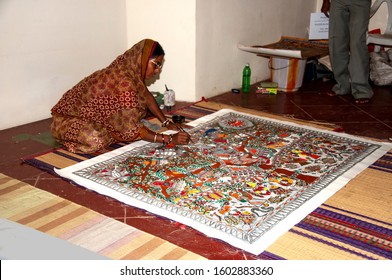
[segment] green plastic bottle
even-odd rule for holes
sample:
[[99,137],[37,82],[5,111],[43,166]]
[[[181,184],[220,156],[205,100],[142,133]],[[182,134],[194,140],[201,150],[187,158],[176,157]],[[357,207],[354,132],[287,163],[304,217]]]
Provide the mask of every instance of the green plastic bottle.
[[250,89],[250,83],[251,73],[251,69],[249,65],[249,63],[247,63],[244,68],[243,70],[242,83],[242,92],[245,93],[249,93]]

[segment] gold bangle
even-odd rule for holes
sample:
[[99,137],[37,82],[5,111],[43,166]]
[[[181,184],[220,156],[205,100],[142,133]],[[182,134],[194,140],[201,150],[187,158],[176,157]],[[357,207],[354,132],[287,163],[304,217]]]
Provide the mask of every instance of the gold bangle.
[[156,143],[157,135],[157,133],[155,133],[154,139],[154,143]]

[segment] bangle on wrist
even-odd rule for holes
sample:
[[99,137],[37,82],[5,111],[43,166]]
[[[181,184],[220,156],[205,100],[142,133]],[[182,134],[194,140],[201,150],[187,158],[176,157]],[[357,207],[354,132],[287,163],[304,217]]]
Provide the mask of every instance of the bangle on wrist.
[[168,144],[170,144],[172,142],[173,138],[172,134],[169,135],[169,139],[167,143]]
[[153,142],[156,143],[157,137],[158,134],[156,132],[154,138]]
[[168,119],[166,119],[166,120],[162,122],[161,126],[164,127],[165,127],[169,124],[170,120]]
[[164,134],[161,134],[162,140],[162,144],[165,145],[165,143]]

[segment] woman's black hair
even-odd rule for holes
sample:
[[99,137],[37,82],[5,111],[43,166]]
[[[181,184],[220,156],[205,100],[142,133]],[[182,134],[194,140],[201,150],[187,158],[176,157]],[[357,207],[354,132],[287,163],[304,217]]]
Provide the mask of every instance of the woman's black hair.
[[156,42],[153,52],[151,56],[152,58],[160,56],[165,55],[165,53],[161,45],[157,42]]

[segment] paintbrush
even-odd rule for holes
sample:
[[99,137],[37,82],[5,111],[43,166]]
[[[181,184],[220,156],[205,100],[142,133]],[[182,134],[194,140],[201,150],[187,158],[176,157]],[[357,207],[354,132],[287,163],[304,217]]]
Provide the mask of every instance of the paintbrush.
[[190,141],[194,144],[195,144],[193,140],[192,139],[191,135],[182,128],[181,125],[180,125],[176,123],[175,122],[175,126],[181,131],[184,132],[189,135],[190,139]]

